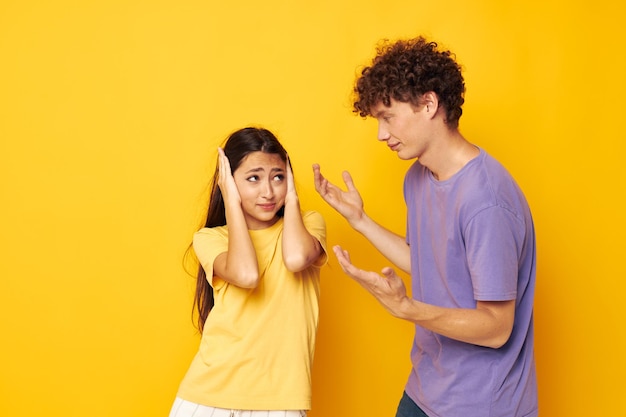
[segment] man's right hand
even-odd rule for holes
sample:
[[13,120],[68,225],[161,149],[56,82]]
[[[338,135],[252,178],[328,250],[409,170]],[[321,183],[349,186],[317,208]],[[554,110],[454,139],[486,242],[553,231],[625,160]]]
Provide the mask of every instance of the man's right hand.
[[335,185],[329,182],[321,173],[319,164],[313,164],[315,189],[326,202],[338,212],[354,227],[359,220],[364,217],[364,204],[359,192],[354,185],[353,181],[349,173],[345,170],[342,174],[344,182],[348,191],[344,191]]

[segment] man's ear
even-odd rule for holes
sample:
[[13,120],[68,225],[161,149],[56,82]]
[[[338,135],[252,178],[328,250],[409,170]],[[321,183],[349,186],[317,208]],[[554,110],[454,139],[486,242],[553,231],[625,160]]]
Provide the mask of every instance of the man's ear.
[[427,114],[429,114],[432,118],[437,113],[438,107],[438,98],[437,94],[432,91],[429,91],[422,95],[420,102],[425,106],[425,110]]

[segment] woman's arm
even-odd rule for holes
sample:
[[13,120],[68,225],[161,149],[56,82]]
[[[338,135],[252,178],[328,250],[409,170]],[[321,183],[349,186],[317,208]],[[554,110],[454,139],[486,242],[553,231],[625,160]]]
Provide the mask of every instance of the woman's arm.
[[224,200],[226,220],[228,227],[228,251],[220,254],[215,259],[213,267],[215,274],[225,281],[244,288],[255,288],[259,281],[259,273],[256,253],[250,237],[241,204],[241,200],[231,170],[230,164],[222,149],[218,149],[219,157],[219,186]]
[[316,261],[321,255],[323,250],[319,241],[309,233],[304,224],[303,221],[298,198],[294,183],[293,174],[288,160],[287,163],[287,192],[285,200],[284,221],[284,225],[282,245],[282,250],[283,260],[287,269],[292,272],[298,272],[303,270]]

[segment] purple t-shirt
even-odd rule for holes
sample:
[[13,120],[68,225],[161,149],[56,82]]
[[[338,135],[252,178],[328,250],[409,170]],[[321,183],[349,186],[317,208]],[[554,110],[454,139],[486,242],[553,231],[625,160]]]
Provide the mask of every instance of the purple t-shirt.
[[481,149],[480,154],[447,181],[437,181],[429,170],[416,161],[405,177],[404,194],[408,213],[407,238],[411,251],[412,297],[423,302],[449,308],[474,308],[477,301],[495,301],[516,300],[515,320],[511,337],[503,347],[494,349],[456,341],[416,326],[411,358],[413,366],[405,391],[430,417],[525,417],[537,415],[537,391],[533,345],[533,303],[535,287],[535,234],[531,214],[524,195],[505,168]]

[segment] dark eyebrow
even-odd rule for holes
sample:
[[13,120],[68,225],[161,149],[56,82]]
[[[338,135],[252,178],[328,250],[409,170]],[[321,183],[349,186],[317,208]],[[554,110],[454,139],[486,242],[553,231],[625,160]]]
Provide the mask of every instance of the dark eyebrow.
[[387,115],[388,113],[386,109],[383,109],[378,111],[373,114],[374,118],[378,118]]
[[[264,169],[260,167],[256,167],[258,168],[253,168],[245,172],[247,174],[251,173],[264,172]],[[285,170],[281,168],[277,167],[273,168],[271,168],[270,172],[284,172]]]

